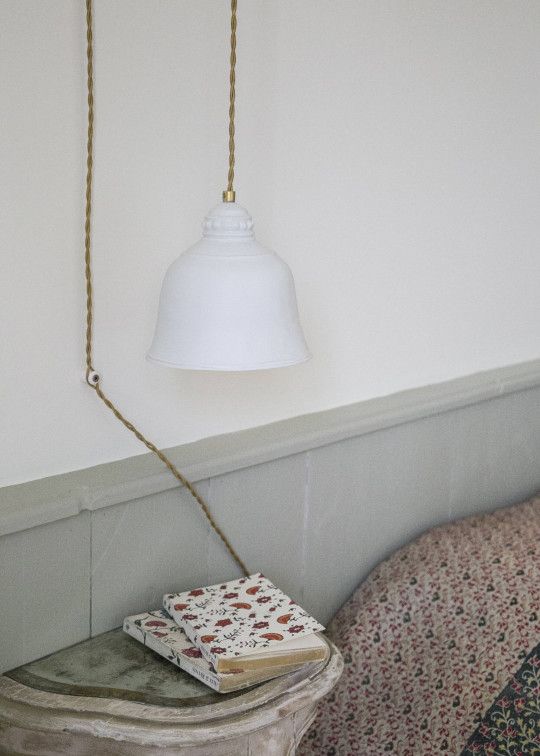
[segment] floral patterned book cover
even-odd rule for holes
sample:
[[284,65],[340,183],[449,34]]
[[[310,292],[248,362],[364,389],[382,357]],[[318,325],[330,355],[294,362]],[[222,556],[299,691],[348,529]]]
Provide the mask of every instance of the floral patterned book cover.
[[211,664],[203,658],[200,649],[193,645],[182,630],[164,610],[156,610],[127,617],[124,621],[123,630],[132,637],[165,658],[178,667],[220,693],[233,691],[268,680],[298,669],[299,664],[290,665],[259,671],[248,671],[238,668],[233,672],[217,673]]
[[163,607],[183,629],[190,640],[201,650],[203,655],[219,671],[234,668],[241,661],[242,667],[252,669],[275,664],[283,664],[286,658],[297,661],[315,661],[324,658],[326,644],[315,634],[325,628],[259,572],[248,577],[180,593],[164,595]]

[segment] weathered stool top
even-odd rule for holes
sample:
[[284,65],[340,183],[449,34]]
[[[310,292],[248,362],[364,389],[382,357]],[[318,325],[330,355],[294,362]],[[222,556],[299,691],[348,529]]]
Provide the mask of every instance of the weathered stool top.
[[177,707],[206,705],[236,697],[247,691],[241,690],[226,694],[217,693],[134,639],[118,628],[8,672],[6,676],[33,689],[55,693],[102,698],[111,698],[157,705]]
[[217,693],[121,631],[116,629],[6,673],[0,677],[0,754],[2,726],[7,722],[10,727],[65,733],[105,738],[142,745],[181,745],[191,747],[259,731],[315,703],[333,687],[342,671],[342,660],[338,650],[328,641],[329,657],[323,662],[306,666],[296,671],[246,689],[224,694]]

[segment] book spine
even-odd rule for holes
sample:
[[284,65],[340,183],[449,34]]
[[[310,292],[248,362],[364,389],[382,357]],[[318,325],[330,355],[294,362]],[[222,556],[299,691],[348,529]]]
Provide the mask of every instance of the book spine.
[[135,639],[141,642],[146,646],[171,662],[178,667],[218,692],[220,692],[220,680],[218,676],[213,674],[208,670],[203,669],[180,654],[173,652],[169,645],[154,636],[149,632],[125,620],[124,625],[124,631]]
[[218,669],[219,657],[211,652],[207,644],[201,642],[201,636],[194,628],[190,621],[186,620],[177,620],[177,622],[191,642],[199,648],[204,658],[213,665],[215,669]]

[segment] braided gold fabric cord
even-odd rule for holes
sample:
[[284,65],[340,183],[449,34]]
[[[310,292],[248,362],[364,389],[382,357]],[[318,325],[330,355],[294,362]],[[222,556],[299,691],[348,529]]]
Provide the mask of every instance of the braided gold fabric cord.
[[85,207],[85,256],[86,290],[86,378],[89,383],[89,375],[93,372],[92,361],[93,327],[93,297],[91,267],[91,211],[92,189],[93,155],[93,133],[94,113],[93,90],[93,48],[92,25],[92,1],[88,0],[86,4],[87,50],[87,96],[88,110],[87,133],[87,161]]
[[[87,82],[88,104],[87,155],[85,219],[85,269],[87,314],[86,315],[86,379],[89,386],[94,389],[97,395],[121,423],[163,463],[182,486],[186,488],[198,504],[213,530],[217,534],[236,563],[245,575],[249,574],[248,569],[214,519],[207,504],[191,482],[179,471],[169,458],[141,433],[120,411],[101,389],[99,376],[95,371],[93,365],[93,298],[91,256],[91,220],[92,198],[94,110],[93,91],[93,47],[92,24],[92,0],[86,0],[87,48]],[[232,0],[235,7],[236,2]]]
[[229,109],[229,165],[227,191],[233,193],[235,154],[235,77],[236,55],[236,40],[237,18],[237,0],[231,0],[231,28],[230,51],[230,86]]

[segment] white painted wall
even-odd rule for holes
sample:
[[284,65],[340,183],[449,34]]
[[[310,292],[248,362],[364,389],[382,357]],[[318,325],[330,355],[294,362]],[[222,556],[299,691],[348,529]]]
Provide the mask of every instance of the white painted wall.
[[[294,270],[304,328],[315,358],[308,364],[279,371],[241,374],[180,373],[150,366],[142,359],[151,337],[162,275],[174,256],[198,238],[203,214],[219,199],[226,173],[228,3],[224,0],[95,0],[96,72],[96,156],[94,238],[96,302],[96,365],[106,390],[155,442],[167,446],[532,358],[540,354],[540,263],[538,211],[540,199],[540,4],[535,0],[360,0],[241,0],[239,25],[237,186],[239,199],[254,215],[259,240],[276,249]],[[82,253],[85,114],[83,1],[73,0],[1,0],[2,221],[1,232],[1,486],[144,452],[83,384],[84,295]]]

